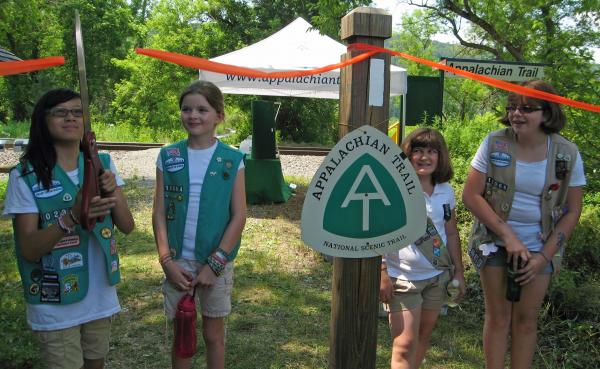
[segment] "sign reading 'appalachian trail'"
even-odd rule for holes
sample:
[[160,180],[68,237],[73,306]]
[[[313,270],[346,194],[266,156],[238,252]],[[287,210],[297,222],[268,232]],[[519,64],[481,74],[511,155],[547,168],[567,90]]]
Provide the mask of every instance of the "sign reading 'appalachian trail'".
[[365,125],[347,134],[331,150],[316,173],[308,188],[303,206],[301,223],[302,239],[315,250],[331,256],[351,258],[373,257],[399,249],[413,242],[424,234],[426,227],[426,213],[425,204],[420,183],[410,162],[396,144],[386,135],[373,127]]

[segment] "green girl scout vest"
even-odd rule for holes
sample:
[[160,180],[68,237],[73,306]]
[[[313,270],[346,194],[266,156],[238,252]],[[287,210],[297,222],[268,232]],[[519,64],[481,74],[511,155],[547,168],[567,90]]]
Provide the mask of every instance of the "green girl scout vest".
[[[558,221],[568,210],[566,199],[573,166],[576,159],[578,151],[575,145],[558,134],[551,134],[547,161],[546,176],[541,199],[541,223],[542,233],[540,237],[543,242],[549,237]],[[511,209],[514,195],[516,164],[516,142],[514,133],[510,127],[491,133],[488,144],[488,161],[484,197],[498,215],[506,222]],[[502,246],[504,242],[496,235],[475,218],[469,242],[469,255],[478,270],[483,266],[487,257],[480,249],[480,245],[492,242]],[[564,250],[564,246],[553,256],[552,263],[555,272],[559,271]]]
[[[222,237],[230,221],[230,206],[232,193],[239,166],[244,156],[240,151],[218,141],[217,147],[210,161],[205,175],[200,197],[201,206],[198,213],[195,245],[195,259],[202,263],[219,245]],[[162,162],[163,172],[165,211],[168,239],[171,256],[177,260],[181,257],[189,195],[189,165],[187,145],[187,139],[161,149],[160,156]],[[240,243],[239,239],[236,245],[229,255],[230,262],[236,257]]]
[[[103,252],[108,278],[110,285],[114,285],[120,281],[119,259],[117,253],[116,243],[113,237],[113,225],[111,216],[105,216],[103,222],[97,222],[92,232],[87,232],[78,225],[72,235],[66,235],[55,245],[53,250],[35,262],[30,262],[23,258],[13,219],[13,231],[15,239],[15,247],[18,266],[24,290],[25,301],[30,304],[45,304],[49,303],[65,305],[80,301],[88,294],[89,276],[88,244],[91,236],[97,239]],[[46,190],[38,181],[32,167],[28,165],[29,173],[22,177],[32,192],[39,211],[40,223],[40,228],[46,228],[57,222],[58,217],[65,214],[73,206],[79,189],[70,179],[60,166],[56,165],[53,170],[50,188]],[[83,183],[83,156],[80,152],[78,161],[79,183]],[[109,168],[111,158],[106,154],[99,154],[101,162],[105,168]],[[17,168],[22,174],[22,164],[18,164]]]
[[427,226],[425,234],[413,243],[434,267],[439,270],[449,269],[453,270],[453,264],[449,253],[447,247],[443,241],[431,219],[427,216]]

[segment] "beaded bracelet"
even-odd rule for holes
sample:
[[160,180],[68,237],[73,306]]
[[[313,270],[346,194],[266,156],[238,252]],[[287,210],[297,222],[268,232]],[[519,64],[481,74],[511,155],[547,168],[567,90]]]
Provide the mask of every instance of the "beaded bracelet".
[[207,264],[216,276],[218,277],[223,273],[226,264],[216,258],[213,253],[213,255],[208,256],[206,260]]

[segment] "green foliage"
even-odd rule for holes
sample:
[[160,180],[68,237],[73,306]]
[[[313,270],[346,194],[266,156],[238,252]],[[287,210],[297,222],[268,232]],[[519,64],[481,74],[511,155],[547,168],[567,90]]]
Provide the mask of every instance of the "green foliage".
[[5,124],[0,124],[0,137],[5,138],[29,138],[30,122],[8,122]]
[[598,238],[598,231],[600,228],[600,205],[596,205],[584,203],[583,211],[578,224],[569,241],[565,253],[565,260],[567,268],[582,274],[582,278],[586,279],[589,275],[600,272],[600,241]]
[[457,119],[444,121],[442,131],[447,144],[452,156],[458,156],[469,159],[473,157],[479,146],[486,136],[493,131],[503,127],[498,121],[497,117],[490,113],[488,113],[476,117],[472,120],[467,122],[463,122]]
[[0,201],[2,201],[5,199],[8,182],[8,180],[0,180]]
[[277,117],[277,127],[281,134],[281,138],[286,141],[301,142],[312,142],[324,145],[333,145],[337,140],[337,127],[339,107],[338,106],[338,101],[334,101],[322,99],[308,99],[280,98],[282,104]]

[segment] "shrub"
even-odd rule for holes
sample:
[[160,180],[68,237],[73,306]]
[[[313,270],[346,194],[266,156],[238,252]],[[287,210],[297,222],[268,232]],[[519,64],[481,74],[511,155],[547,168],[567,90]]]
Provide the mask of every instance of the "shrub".
[[572,235],[567,246],[564,259],[566,268],[581,273],[583,278],[588,278],[591,274],[600,272],[600,242],[597,236],[597,232],[600,227],[600,205],[589,205],[585,204],[579,223]]

